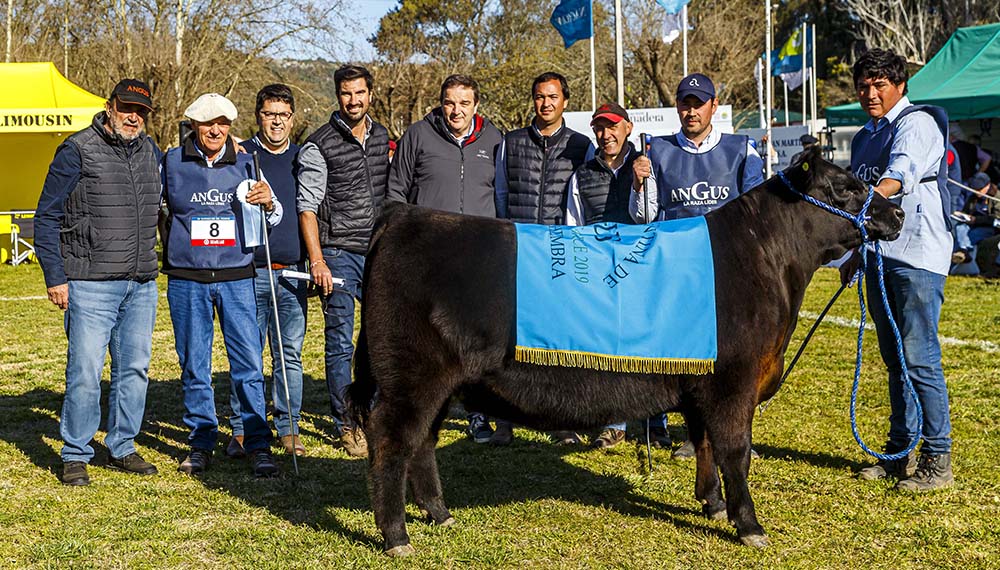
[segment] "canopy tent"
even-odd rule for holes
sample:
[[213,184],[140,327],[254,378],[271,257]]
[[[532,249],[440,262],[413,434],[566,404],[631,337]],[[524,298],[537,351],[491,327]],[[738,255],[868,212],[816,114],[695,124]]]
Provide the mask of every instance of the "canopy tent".
[[3,167],[0,179],[0,210],[34,210],[50,163],[58,146],[67,136],[88,126],[97,112],[103,110],[105,99],[90,93],[66,79],[51,62],[36,63],[0,63],[0,84],[11,87],[0,91],[0,154],[3,158]]
[[[908,98],[914,103],[929,104],[943,107],[951,120],[961,120],[1000,117],[1000,23],[980,26],[959,28],[942,48],[926,65],[910,78]],[[857,103],[825,108],[828,126],[863,125],[869,118]]]

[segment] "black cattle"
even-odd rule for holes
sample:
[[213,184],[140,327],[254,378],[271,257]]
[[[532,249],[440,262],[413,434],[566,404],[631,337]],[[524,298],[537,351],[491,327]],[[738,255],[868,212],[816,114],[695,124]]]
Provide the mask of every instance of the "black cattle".
[[[352,408],[367,431],[373,509],[388,555],[413,553],[404,523],[405,489],[408,480],[415,501],[430,522],[447,526],[454,521],[443,500],[435,455],[438,433],[452,395],[459,394],[469,408],[542,430],[594,427],[668,410],[682,412],[697,450],[696,497],[708,518],[729,517],[743,543],[761,548],[768,540],[757,519],[747,483],[754,407],[776,393],[784,356],[806,288],[816,269],[861,243],[860,232],[844,219],[808,203],[775,177],[706,217],[714,255],[719,343],[714,373],[703,375],[626,374],[527,364],[514,361],[516,241],[514,224],[499,220],[463,216],[402,205],[389,205],[381,218],[367,258],[360,336],[355,363],[355,380],[348,393]],[[846,171],[824,161],[814,151],[786,172],[794,187],[853,214],[861,210],[867,189]],[[902,225],[902,210],[876,193],[866,226],[872,237],[895,239]],[[726,487],[723,500],[719,470]]]

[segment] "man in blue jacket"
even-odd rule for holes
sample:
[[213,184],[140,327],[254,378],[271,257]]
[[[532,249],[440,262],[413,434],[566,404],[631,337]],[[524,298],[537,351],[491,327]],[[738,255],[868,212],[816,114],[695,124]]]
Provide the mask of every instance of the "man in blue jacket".
[[95,454],[90,444],[100,425],[101,376],[107,351],[112,359],[106,444],[110,454],[109,467],[144,475],[157,474],[157,468],[142,459],[133,445],[143,418],[157,300],[156,222],[161,190],[158,166],[160,151],[143,129],[152,105],[148,84],[131,78],[117,83],[102,112],[96,115],[91,126],[70,136],[57,150],[47,176],[35,214],[35,248],[43,270],[49,300],[65,312],[65,328],[68,341],[65,394],[60,421],[63,467],[61,481],[68,485],[88,485],[90,480],[86,467]]
[[282,207],[265,181],[257,179],[251,155],[238,152],[228,132],[238,113],[234,105],[222,95],[211,93],[201,96],[184,111],[194,130],[179,146],[165,153],[162,172],[165,199],[169,214],[164,242],[164,271],[168,276],[167,294],[180,368],[185,408],[184,423],[191,429],[188,439],[191,450],[178,469],[193,476],[208,469],[218,436],[218,421],[215,410],[211,360],[214,331],[214,315],[218,313],[229,360],[232,387],[239,401],[244,437],[243,445],[255,477],[275,477],[279,471],[270,453],[271,432],[266,421],[261,336],[256,323],[257,310],[254,283],[254,246],[261,242],[256,234],[262,227],[258,205],[265,211],[268,225],[275,226],[282,220]]

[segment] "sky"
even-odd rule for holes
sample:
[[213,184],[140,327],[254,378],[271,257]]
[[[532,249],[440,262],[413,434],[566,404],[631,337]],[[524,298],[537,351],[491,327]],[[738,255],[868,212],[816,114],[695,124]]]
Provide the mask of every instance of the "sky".
[[352,29],[344,30],[348,33],[347,44],[352,46],[356,54],[348,53],[339,54],[345,59],[353,59],[368,60],[374,58],[374,48],[367,42],[367,38],[373,35],[377,31],[380,19],[386,13],[398,5],[398,0],[344,0],[348,6],[348,12],[359,24]]

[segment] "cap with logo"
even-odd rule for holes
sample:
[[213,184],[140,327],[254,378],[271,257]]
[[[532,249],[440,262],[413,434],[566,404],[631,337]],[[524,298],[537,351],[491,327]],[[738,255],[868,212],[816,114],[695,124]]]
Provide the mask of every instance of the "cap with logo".
[[230,121],[234,121],[238,115],[237,107],[227,98],[220,94],[214,93],[207,93],[198,97],[184,112],[184,116],[194,121],[201,122],[207,122],[220,117],[224,117]]
[[603,104],[596,109],[592,116],[591,126],[598,118],[603,118],[609,120],[615,125],[623,120],[630,121],[627,111],[620,105],[614,102],[609,102]]
[[152,106],[151,95],[149,87],[146,83],[136,79],[123,79],[116,84],[111,93],[109,99],[117,98],[119,102],[137,104],[152,110]]
[[700,101],[704,102],[716,97],[716,91],[713,83],[706,75],[698,73],[694,73],[683,78],[680,82],[677,89],[676,98],[678,102],[682,101],[685,97],[692,95],[696,97]]

